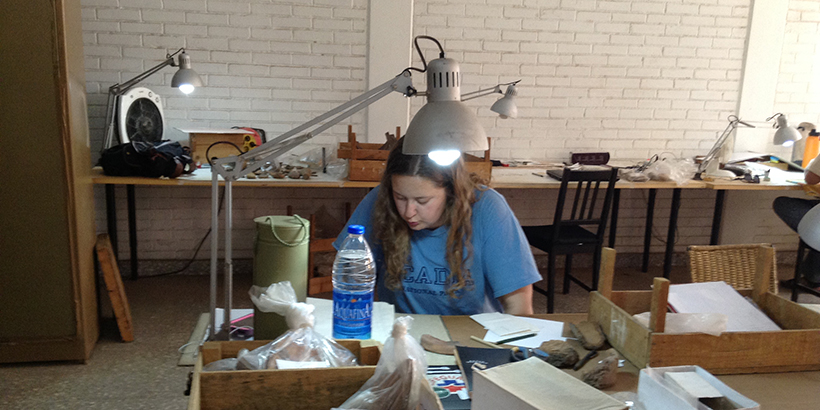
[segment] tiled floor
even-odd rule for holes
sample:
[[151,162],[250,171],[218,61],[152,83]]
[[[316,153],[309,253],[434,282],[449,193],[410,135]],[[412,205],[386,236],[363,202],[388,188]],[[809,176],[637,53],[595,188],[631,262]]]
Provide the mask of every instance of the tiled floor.
[[[22,409],[186,409],[187,397],[183,395],[190,367],[178,367],[179,348],[186,343],[200,314],[208,310],[209,290],[209,277],[203,274],[140,278],[136,281],[125,280],[126,291],[132,311],[135,342],[121,344],[113,319],[107,319],[100,339],[87,364],[56,363],[0,365],[0,409],[13,410]],[[617,268],[615,289],[649,289],[653,275],[660,275],[660,268],[654,266],[647,274],[634,269]],[[586,312],[587,294],[574,285],[569,295],[557,295],[556,312]],[[238,269],[234,282],[234,307],[251,307],[247,295],[252,279],[249,269]],[[672,275],[673,284],[685,281],[685,267],[676,267]],[[545,298],[537,294],[534,298],[536,312],[545,312]],[[809,296],[801,296],[801,303],[820,303],[820,299]],[[145,261],[142,266],[144,272],[157,271],[157,267]],[[782,276],[791,275],[791,266],[782,266],[778,269]],[[580,276],[588,275],[589,268],[576,272]],[[121,269],[127,273],[127,264]]]

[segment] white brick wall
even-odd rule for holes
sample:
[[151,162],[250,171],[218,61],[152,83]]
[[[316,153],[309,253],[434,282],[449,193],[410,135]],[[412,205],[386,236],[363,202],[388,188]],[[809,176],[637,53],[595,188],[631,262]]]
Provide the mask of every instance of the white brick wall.
[[787,21],[784,46],[780,64],[780,73],[777,84],[776,95],[776,111],[786,113],[793,126],[805,121],[813,123],[820,128],[820,2],[791,0],[790,5],[790,10],[787,16]]
[[[107,87],[117,82],[124,82],[162,61],[167,53],[184,46],[191,56],[193,68],[202,76],[206,85],[188,97],[169,87],[175,69],[168,67],[141,83],[165,97],[166,135],[172,139],[185,140],[188,136],[175,129],[179,127],[210,127],[251,126],[281,133],[363,92],[366,43],[366,0],[323,1],[278,1],[274,4],[264,1],[155,1],[121,0],[117,1],[83,1],[83,18],[92,149],[96,153],[102,145]],[[347,134],[341,125],[326,132],[324,143],[335,143]],[[362,115],[356,115],[348,123],[361,126]]]
[[[656,1],[462,0],[414,0],[414,33],[438,37],[449,56],[461,62],[465,93],[497,83],[520,79],[517,120],[500,120],[488,110],[492,97],[469,101],[493,141],[493,158],[565,161],[572,151],[609,151],[617,160],[638,161],[660,152],[682,157],[705,153],[737,107],[750,0]],[[168,136],[175,140],[188,138],[174,127],[226,127],[238,125],[263,128],[275,136],[365,91],[367,48],[367,0],[203,0],[181,1],[137,0],[82,0],[86,71],[93,153],[101,147],[107,87],[129,79],[163,60],[166,53],[185,47],[207,86],[186,97],[169,87],[174,68],[168,68],[142,83],[164,97]],[[141,259],[186,259],[209,226],[209,190],[202,188],[136,188]],[[795,122],[820,122],[820,2],[793,0],[790,6],[775,107]],[[343,201],[357,203],[366,191],[323,189],[293,190],[273,189],[235,190],[236,257],[249,257],[254,215],[283,214],[288,203],[305,216],[324,204],[341,220]],[[684,189],[676,250],[708,241],[714,191]],[[620,252],[641,251],[646,191],[623,191],[617,244]],[[523,224],[548,222],[555,200],[553,191],[503,190]],[[795,249],[796,237],[770,213],[774,192],[755,203],[760,220],[754,240],[774,242],[784,249]],[[652,252],[663,252],[671,192],[658,193]],[[347,123],[361,130],[364,118],[360,113],[296,150],[300,152],[318,145],[334,146],[344,137]],[[120,256],[128,258],[124,189],[118,188]],[[102,188],[97,189],[98,229],[105,228]],[[420,42],[428,59],[436,55],[431,43]],[[415,75],[416,87],[424,90],[424,75]],[[413,114],[422,106],[423,99],[411,101]],[[199,258],[207,258],[207,240]]]
[[[473,91],[488,82],[503,82],[519,79],[519,117],[513,126],[493,117],[484,100],[468,101],[487,126],[488,135],[496,139],[493,157],[555,161],[566,161],[572,151],[609,151],[615,159],[641,160],[661,151],[678,156],[691,156],[702,152],[713,144],[716,133],[725,128],[725,118],[736,110],[749,2],[702,4],[681,4],[650,1],[612,2],[550,2],[508,1],[471,5],[462,0],[415,1],[416,20],[415,33],[436,36],[452,56],[463,61],[464,91]],[[539,127],[534,124],[552,120],[551,126]],[[413,110],[420,108],[424,101],[414,100]],[[483,31],[478,38],[471,33],[477,30]],[[640,134],[639,140],[629,135]],[[433,50],[426,43],[428,54]]]

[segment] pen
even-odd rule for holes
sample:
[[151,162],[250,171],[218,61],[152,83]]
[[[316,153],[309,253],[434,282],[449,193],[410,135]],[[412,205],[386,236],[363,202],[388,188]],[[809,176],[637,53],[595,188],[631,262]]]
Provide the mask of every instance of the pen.
[[499,344],[505,344],[511,342],[520,340],[535,336],[538,334],[536,333],[530,333],[524,335],[516,336],[500,340],[494,343],[501,345]]

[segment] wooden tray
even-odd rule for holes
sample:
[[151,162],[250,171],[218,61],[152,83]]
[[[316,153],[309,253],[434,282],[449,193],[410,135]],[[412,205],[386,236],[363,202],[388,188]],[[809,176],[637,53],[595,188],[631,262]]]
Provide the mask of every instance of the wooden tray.
[[[380,181],[386,166],[386,162],[390,151],[386,149],[380,149],[386,144],[362,143],[356,141],[356,135],[352,130],[352,126],[348,126],[348,142],[341,142],[336,156],[349,160],[349,174],[348,179],[352,181]],[[467,154],[463,154],[467,171],[475,174],[489,182],[491,176],[492,164],[490,160],[490,148],[484,154],[483,158]],[[400,127],[396,128],[396,139],[400,138]]]
[[[678,334],[664,334],[668,286],[667,279],[656,278],[653,291],[611,291],[611,278],[606,278],[603,267],[600,291],[591,293],[590,301],[589,320],[600,324],[611,345],[638,368],[689,365],[698,365],[715,374],[737,374],[820,370],[820,313],[794,303],[768,291],[768,280],[773,252],[770,247],[768,252],[759,252],[754,290],[738,291],[745,296],[751,296],[762,310],[784,330],[761,332],[726,332],[716,336],[700,333]],[[631,315],[651,311],[650,328],[642,326]]]
[[364,366],[314,369],[217,371],[203,372],[201,367],[219,359],[235,357],[242,348],[252,350],[271,341],[244,341],[206,342],[201,347],[199,356],[193,372],[188,410],[268,409],[273,410],[326,410],[340,405],[351,396],[373,375],[380,356],[380,349],[376,346],[361,347],[359,340],[336,340],[343,346],[351,351]]

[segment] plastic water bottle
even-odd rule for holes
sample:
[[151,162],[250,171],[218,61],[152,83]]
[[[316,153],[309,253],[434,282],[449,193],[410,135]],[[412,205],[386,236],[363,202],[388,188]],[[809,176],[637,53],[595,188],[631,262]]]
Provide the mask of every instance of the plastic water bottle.
[[373,303],[374,287],[376,278],[374,258],[370,248],[364,237],[364,227],[360,225],[349,225],[347,235],[336,255],[332,270],[333,296],[333,337],[337,339],[369,339],[371,335],[371,323]]

